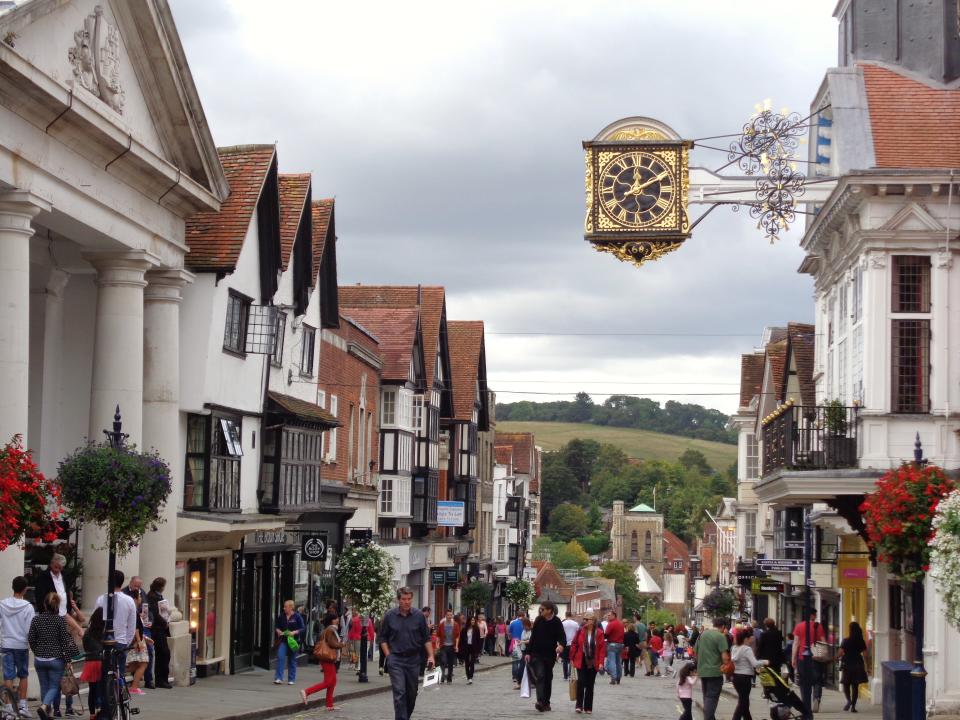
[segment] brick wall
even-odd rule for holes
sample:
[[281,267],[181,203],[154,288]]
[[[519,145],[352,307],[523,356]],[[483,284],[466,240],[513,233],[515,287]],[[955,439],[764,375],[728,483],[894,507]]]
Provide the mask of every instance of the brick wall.
[[[340,329],[323,329],[320,348],[320,364],[318,385],[323,406],[335,415],[341,426],[334,431],[327,432],[325,437],[323,479],[368,486],[375,485],[379,461],[379,445],[380,355],[377,341],[346,318],[341,317]],[[362,415],[363,430],[359,429]],[[370,461],[375,463],[371,472]]]

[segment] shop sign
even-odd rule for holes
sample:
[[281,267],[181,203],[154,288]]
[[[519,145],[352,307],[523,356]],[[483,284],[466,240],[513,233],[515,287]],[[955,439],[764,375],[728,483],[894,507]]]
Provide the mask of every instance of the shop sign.
[[437,501],[437,525],[449,527],[462,527],[465,523],[465,503],[462,501]]
[[455,568],[450,569],[446,569],[445,572],[446,581],[449,585],[450,583],[455,584],[459,581],[459,571]]
[[869,576],[869,560],[867,555],[850,555],[842,553],[838,555],[837,566],[838,585],[840,589],[861,589],[866,588]]
[[752,582],[751,590],[752,594],[782,594],[785,590],[785,583],[773,581],[769,579],[756,578]]
[[434,586],[446,584],[445,583],[446,572],[441,568],[440,570],[431,570],[431,582]]
[[322,561],[326,559],[328,543],[328,537],[326,533],[318,534],[311,534],[301,533],[301,555],[304,560],[309,561]]
[[287,546],[291,544],[291,539],[290,534],[284,529],[272,529],[270,530],[260,530],[247,534],[244,541],[245,549],[249,550],[255,547],[266,547]]

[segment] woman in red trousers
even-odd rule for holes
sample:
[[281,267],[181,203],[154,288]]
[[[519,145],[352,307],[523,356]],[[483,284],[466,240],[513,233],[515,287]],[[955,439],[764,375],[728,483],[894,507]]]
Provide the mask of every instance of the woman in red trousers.
[[[304,705],[306,705],[310,695],[326,689],[326,710],[332,711],[340,708],[333,704],[333,697],[337,679],[336,663],[332,661],[321,661],[324,678],[323,682],[313,685],[300,692]],[[325,627],[322,638],[330,648],[340,650],[343,646],[340,640],[338,630],[340,619],[336,614],[328,614],[324,619],[323,623]]]

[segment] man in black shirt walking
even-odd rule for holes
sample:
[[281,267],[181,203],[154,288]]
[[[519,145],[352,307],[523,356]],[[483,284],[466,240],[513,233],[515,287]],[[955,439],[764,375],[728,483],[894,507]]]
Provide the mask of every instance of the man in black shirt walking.
[[527,645],[525,659],[536,688],[537,701],[535,707],[539,712],[550,711],[553,671],[557,658],[566,646],[566,636],[562,622],[556,615],[556,605],[550,601],[545,601],[541,603],[539,615],[534,622],[530,638]]
[[426,619],[420,611],[412,607],[413,593],[407,586],[397,590],[398,607],[392,609],[385,614],[382,622],[380,638],[381,651],[385,657],[392,688],[396,720],[410,720],[414,709],[418,690],[418,678],[421,652],[425,650],[427,654],[427,668],[432,669],[434,665],[434,652]]

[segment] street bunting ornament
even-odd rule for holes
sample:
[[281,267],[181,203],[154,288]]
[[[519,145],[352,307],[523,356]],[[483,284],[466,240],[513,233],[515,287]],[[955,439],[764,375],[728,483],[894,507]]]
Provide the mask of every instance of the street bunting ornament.
[[[797,208],[801,195],[809,205],[823,202],[835,185],[835,177],[819,177],[811,182],[798,168],[797,152],[814,116],[829,108],[824,107],[805,119],[794,113],[772,111],[768,100],[759,106],[739,133],[686,140],[664,123],[645,117],[629,117],[610,124],[592,140],[583,142],[586,158],[586,202],[585,237],[596,249],[638,266],[678,249],[698,224],[719,205],[729,205],[735,212],[745,205],[772,244],[804,211]],[[694,147],[725,153],[727,161],[714,171],[699,167],[689,168],[689,154]],[[690,220],[689,204],[702,204],[710,206],[694,222]],[[726,147],[711,146],[702,142],[733,137]],[[721,171],[732,166],[745,174],[740,176],[720,175]]]

